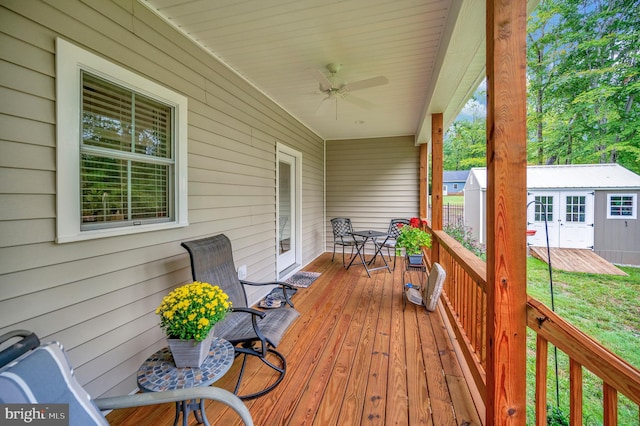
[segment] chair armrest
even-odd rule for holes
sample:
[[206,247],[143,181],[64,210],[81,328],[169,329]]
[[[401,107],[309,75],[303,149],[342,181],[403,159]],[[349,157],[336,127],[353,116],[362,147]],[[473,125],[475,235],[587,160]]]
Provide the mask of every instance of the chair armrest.
[[249,313],[253,315],[258,316],[261,318],[264,318],[266,314],[262,311],[256,309],[245,307],[232,307],[231,310],[233,312],[242,312]]
[[253,423],[249,410],[239,397],[228,391],[217,387],[195,387],[193,388],[181,389],[158,392],[148,392],[122,396],[99,398],[94,400],[97,406],[101,410],[107,410],[127,408],[159,404],[173,402],[186,401],[194,399],[206,399],[218,401],[232,408],[242,419],[245,425],[251,426]]
[[0,337],[0,345],[14,338],[20,337],[22,339],[4,348],[0,353],[0,367],[1,367],[19,357],[23,354],[39,346],[40,342],[36,334],[26,330],[16,330],[5,333]]
[[257,321],[256,317],[264,318],[266,315],[266,313],[252,308],[237,307],[230,310],[233,312],[242,312],[251,314],[252,326],[258,338],[264,342],[266,339],[259,327]]
[[277,281],[260,283],[240,280],[241,284],[244,284],[253,286],[257,286],[276,285],[281,286],[285,300],[286,304],[289,304],[293,308],[294,306],[289,297],[285,289],[296,289],[296,287],[288,283]]
[[254,282],[242,280],[240,280],[241,284],[256,286],[277,285],[288,288],[295,289],[295,286],[292,285],[288,283],[278,281],[270,282]]

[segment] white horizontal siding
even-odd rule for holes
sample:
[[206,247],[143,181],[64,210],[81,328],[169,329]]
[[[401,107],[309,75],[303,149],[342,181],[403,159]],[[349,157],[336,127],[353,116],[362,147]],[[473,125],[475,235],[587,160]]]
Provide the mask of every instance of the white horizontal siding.
[[[324,164],[324,143],[317,136],[205,52],[186,39],[135,0],[7,1],[0,5],[0,144],[0,332],[21,327],[35,331],[43,340],[59,339],[67,348],[78,377],[93,396],[129,393],[135,388],[135,372],[144,359],[165,343],[154,311],[163,296],[174,287],[191,279],[188,256],[179,242],[223,232],[232,240],[236,265],[247,264],[250,280],[272,280],[276,277],[275,157],[277,141],[303,152],[303,260],[305,264],[323,252]],[[188,228],[55,245],[55,40],[58,36],[189,97],[189,224]]]
[[391,218],[408,218],[417,216],[419,209],[419,148],[415,146],[413,137],[386,138],[339,141],[327,141],[327,204],[326,225],[327,251],[333,251],[333,237],[330,220],[335,217],[349,217],[355,230],[369,229],[387,231]]

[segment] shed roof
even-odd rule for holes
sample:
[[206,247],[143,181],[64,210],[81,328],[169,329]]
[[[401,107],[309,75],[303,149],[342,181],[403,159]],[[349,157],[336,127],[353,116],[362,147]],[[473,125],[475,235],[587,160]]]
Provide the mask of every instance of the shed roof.
[[453,171],[444,171],[443,174],[443,182],[465,182],[467,179],[470,172],[470,170],[457,170]]
[[[585,164],[583,165],[539,165],[527,167],[527,189],[640,189],[640,175],[634,173],[618,164]],[[472,168],[471,172],[476,178],[481,189],[486,189],[487,171],[486,167],[481,168]]]

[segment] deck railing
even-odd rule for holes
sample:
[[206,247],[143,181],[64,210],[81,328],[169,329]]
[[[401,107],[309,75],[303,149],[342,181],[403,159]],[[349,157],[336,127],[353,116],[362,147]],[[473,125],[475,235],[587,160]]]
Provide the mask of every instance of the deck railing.
[[[570,421],[572,425],[582,424],[583,367],[598,377],[603,383],[603,425],[617,425],[618,394],[623,394],[640,408],[640,371],[583,333],[537,300],[529,297],[527,304],[527,326],[536,333],[535,424],[541,426],[547,424],[547,384],[548,342],[569,357],[570,407]],[[472,377],[483,400],[486,394],[486,315],[487,308],[486,287],[486,264],[480,259],[444,232],[427,229],[432,233],[437,253],[425,250],[430,263],[435,257],[446,271],[447,276],[441,297],[447,317],[460,344],[462,355],[466,360]]]

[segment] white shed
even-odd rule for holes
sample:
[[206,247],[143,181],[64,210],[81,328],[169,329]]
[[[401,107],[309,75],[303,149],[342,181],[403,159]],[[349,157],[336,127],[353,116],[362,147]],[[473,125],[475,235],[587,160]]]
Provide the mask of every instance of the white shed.
[[[527,188],[528,200],[527,215],[528,229],[536,230],[536,235],[528,237],[528,245],[546,246],[545,219],[547,223],[550,247],[557,247],[590,249],[611,262],[625,264],[640,264],[640,226],[638,222],[637,205],[640,188],[640,176],[617,164],[591,164],[587,165],[568,165],[528,166],[527,171]],[[472,168],[466,183],[464,194],[464,222],[478,241],[484,245],[486,239],[486,192],[487,168]]]

